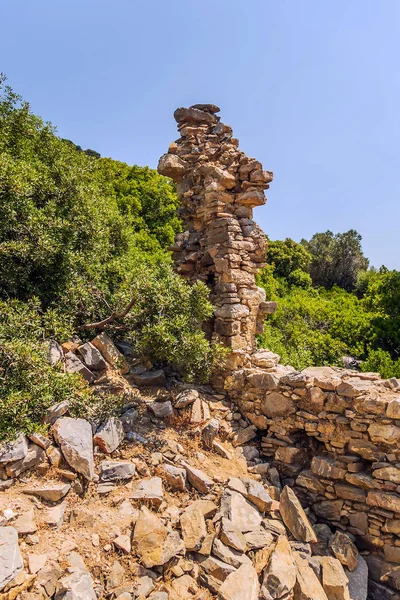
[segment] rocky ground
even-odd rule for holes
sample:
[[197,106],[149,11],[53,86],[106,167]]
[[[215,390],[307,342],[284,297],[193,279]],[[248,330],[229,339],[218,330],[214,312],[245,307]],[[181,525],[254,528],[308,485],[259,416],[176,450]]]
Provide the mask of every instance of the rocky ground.
[[47,417],[49,435],[20,436],[13,444],[0,447],[0,600],[45,600],[133,599],[168,600],[202,599],[239,600],[366,600],[368,569],[350,537],[340,530],[334,531],[303,510],[292,489],[282,486],[278,471],[261,459],[255,427],[245,421],[226,397],[206,387],[193,387],[165,378],[163,371],[147,370],[121,354],[105,335],[79,349],[76,342],[62,348],[54,344],[50,349],[51,361],[64,360],[67,369],[79,372],[99,388],[109,385],[123,400],[119,414],[99,424],[69,416],[67,403],[50,408]]

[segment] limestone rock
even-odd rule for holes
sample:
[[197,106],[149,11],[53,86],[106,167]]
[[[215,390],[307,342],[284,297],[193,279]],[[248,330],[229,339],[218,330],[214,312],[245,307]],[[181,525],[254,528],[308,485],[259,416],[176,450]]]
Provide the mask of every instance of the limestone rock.
[[219,421],[214,418],[208,422],[202,430],[202,438],[204,446],[209,449],[213,448],[213,443],[215,438],[218,434],[219,428]]
[[235,525],[233,522],[226,518],[222,518],[222,529],[220,537],[221,541],[226,545],[240,552],[247,552],[247,545],[245,536],[242,533]]
[[350,600],[350,597],[348,587],[348,580],[341,564],[337,559],[330,557],[322,557],[321,561],[322,567],[322,584],[325,592],[329,600]]
[[154,401],[148,404],[149,410],[153,413],[156,418],[163,419],[170,417],[173,413],[173,409],[171,401],[160,402]]
[[102,452],[109,454],[115,451],[123,441],[125,436],[123,425],[121,420],[115,417],[111,417],[103,424],[97,430],[93,438],[93,443],[100,448]]
[[207,529],[203,514],[199,508],[190,508],[190,507],[181,514],[180,521],[184,544],[187,551],[199,551],[204,540],[207,534]]
[[186,483],[186,470],[184,469],[173,466],[174,465],[165,464],[163,467],[165,477],[168,487],[172,490],[184,491]]
[[296,540],[304,542],[317,542],[317,538],[309,520],[302,507],[293,490],[286,485],[281,494],[279,508],[284,522]]
[[23,567],[23,562],[18,543],[18,533],[14,527],[0,527],[0,591],[22,571]]
[[92,344],[96,347],[109,364],[118,369],[121,374],[125,374],[129,372],[129,367],[127,364],[126,360],[106,333],[102,332],[92,340]]
[[35,533],[37,530],[37,526],[35,520],[35,513],[33,507],[24,512],[16,519],[14,523],[14,527],[19,534],[23,535]]
[[157,477],[152,478],[147,480],[143,480],[139,483],[134,492],[130,496],[130,498],[135,500],[144,502],[149,505],[158,508],[161,504],[163,500],[164,495],[163,494],[162,482],[161,478]]
[[114,546],[118,549],[122,551],[123,553],[128,554],[131,552],[131,542],[130,535],[124,534],[116,537],[113,541]]
[[358,552],[356,547],[348,535],[340,531],[337,531],[331,540],[329,545],[332,552],[339,561],[351,571],[353,571],[356,569],[358,560]]
[[35,574],[42,569],[45,565],[49,557],[45,554],[29,554],[28,557],[28,561],[29,571],[31,574]]
[[282,598],[291,593],[296,583],[297,573],[289,543],[285,536],[280,536],[277,541],[276,545],[264,574],[261,591],[261,597],[264,600],[274,600],[278,598]]
[[94,380],[94,375],[84,364],[73,352],[68,352],[65,356],[65,368],[68,373],[77,374],[81,375],[87,382],[92,383]]
[[15,461],[6,465],[6,472],[9,477],[17,477],[21,474],[29,469],[34,467],[41,462],[45,460],[46,454],[44,450],[35,444],[31,444],[25,457]]
[[221,512],[224,517],[233,522],[236,527],[243,533],[251,531],[258,528],[262,521],[262,517],[258,510],[239,493],[226,489],[221,499]]
[[175,556],[184,550],[184,545],[177,532],[168,529],[155,514],[149,511],[146,507],[142,506],[139,512],[139,516],[136,522],[134,532],[134,542],[138,553],[141,558],[143,565],[147,568],[163,565]]
[[212,553],[218,558],[225,563],[229,564],[238,569],[243,564],[250,566],[252,563],[248,556],[242,552],[236,550],[223,544],[222,541],[216,538],[213,543],[212,549]]
[[164,176],[173,178],[176,181],[182,178],[186,171],[189,166],[189,164],[176,155],[170,154],[164,154],[160,159],[158,165],[158,172]]
[[88,342],[78,347],[78,351],[81,356],[83,361],[88,368],[93,371],[99,371],[105,369],[107,365],[100,352],[92,343]]
[[4,442],[0,444],[0,463],[7,463],[15,461],[24,459],[28,452],[28,445],[26,436],[21,434],[17,438],[15,441],[9,442]]
[[350,600],[367,600],[368,592],[368,567],[366,561],[360,554],[358,558],[358,563],[356,568],[353,572],[345,571],[349,581],[348,585]]
[[40,486],[33,488],[23,488],[23,493],[39,497],[45,500],[52,502],[57,502],[63,498],[70,490],[70,484],[61,484],[63,483],[55,484],[50,483],[47,485]]
[[295,406],[293,401],[280,393],[272,390],[269,394],[262,398],[261,405],[261,412],[269,418],[273,418],[281,416],[287,416],[295,412]]
[[296,568],[296,583],[294,589],[294,600],[329,600],[318,578],[306,560],[300,557],[298,553],[294,551],[293,557]]
[[243,564],[238,569],[228,576],[219,589],[219,598],[222,600],[258,600],[259,594],[259,585],[257,573],[251,565]]
[[194,467],[183,461],[182,460],[182,465],[186,471],[188,480],[191,485],[201,493],[205,494],[211,491],[214,486],[214,482],[202,471]]
[[111,481],[122,481],[131,479],[135,476],[136,468],[134,464],[130,462],[106,461],[102,461],[100,464],[100,480],[104,482]]
[[67,503],[63,502],[53,507],[48,508],[44,516],[44,521],[49,527],[60,528],[63,522],[65,510],[66,510],[66,504]]
[[59,418],[67,413],[69,409],[69,402],[70,401],[66,400],[54,405],[53,405],[47,410],[45,418],[45,424],[53,425],[56,421]]
[[57,592],[54,600],[96,600],[96,595],[93,588],[93,582],[89,572],[78,569],[59,580],[57,584]]
[[150,371],[140,374],[132,374],[132,378],[135,384],[140,387],[144,387],[163,386],[165,383],[165,374],[163,370],[159,369],[160,370]]
[[260,527],[244,534],[245,540],[247,545],[250,550],[259,550],[266,547],[271,547],[274,539],[273,535],[262,527]]
[[195,389],[190,389],[182,391],[178,394],[175,400],[174,405],[176,409],[180,409],[194,403],[199,397],[199,392]]
[[65,459],[70,466],[87,479],[92,480],[94,476],[94,464],[93,453],[92,430],[90,423],[83,419],[76,419],[69,417],[62,417],[56,421],[53,431],[55,439],[60,447]]

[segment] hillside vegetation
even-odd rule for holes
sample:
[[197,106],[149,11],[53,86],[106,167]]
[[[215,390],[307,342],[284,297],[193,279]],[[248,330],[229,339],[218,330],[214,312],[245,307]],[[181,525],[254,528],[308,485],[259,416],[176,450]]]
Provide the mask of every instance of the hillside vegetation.
[[[200,283],[190,286],[173,272],[168,248],[181,225],[176,213],[178,202],[173,183],[147,167],[132,166],[101,156],[94,150],[84,151],[72,142],[58,137],[53,127],[31,112],[29,105],[12,91],[0,78],[0,299],[0,438],[39,426],[47,406],[68,398],[77,415],[93,400],[92,393],[78,376],[64,374],[48,364],[46,340],[55,339],[62,342],[77,334],[84,341],[100,331],[87,325],[107,320],[105,327],[115,339],[119,337],[129,341],[137,355],[156,364],[169,365],[187,380],[207,380],[213,366],[222,356],[222,350],[207,341],[201,326],[213,313],[206,287]],[[362,255],[358,233],[351,231],[338,237],[327,231],[299,244],[290,240],[270,242],[267,259],[269,264],[259,276],[259,282],[267,291],[267,299],[278,299],[278,312],[268,320],[260,344],[280,353],[282,360],[298,368],[313,364],[340,364],[344,353],[363,360],[362,369],[379,370],[386,377],[400,375],[400,272],[368,269],[368,261]]]

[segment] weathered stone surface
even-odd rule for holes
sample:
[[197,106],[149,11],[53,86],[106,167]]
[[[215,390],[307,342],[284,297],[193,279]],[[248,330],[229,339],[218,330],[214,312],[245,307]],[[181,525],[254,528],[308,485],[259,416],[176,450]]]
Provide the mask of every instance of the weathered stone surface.
[[107,365],[100,352],[92,343],[88,342],[78,347],[78,351],[81,356],[84,363],[88,368],[90,370],[99,371],[105,369]]
[[367,497],[366,503],[370,506],[374,506],[400,513],[400,497],[397,495],[381,491],[369,491]]
[[33,507],[24,512],[15,520],[13,525],[19,534],[23,535],[35,533],[37,530],[37,526],[35,520],[35,516],[34,509]]
[[219,428],[219,421],[214,418],[208,422],[202,430],[202,438],[204,446],[209,449],[213,448],[213,443],[215,438],[218,434]]
[[122,481],[131,479],[134,477],[136,470],[135,464],[129,462],[107,461],[102,461],[100,464],[100,481]]
[[236,447],[245,444],[257,436],[257,432],[256,428],[252,425],[251,425],[247,427],[239,430],[237,434],[235,436],[232,442],[232,445]]
[[295,406],[292,400],[283,395],[278,392],[271,392],[262,399],[261,404],[261,412],[268,417],[272,418],[280,416],[287,416],[295,412]]
[[60,528],[63,522],[65,512],[66,508],[66,502],[63,502],[55,506],[47,509],[44,516],[44,521],[49,527]]
[[241,552],[234,549],[223,544],[223,543],[220,539],[216,538],[213,543],[212,549],[212,553],[218,558],[224,562],[231,565],[236,568],[239,568],[242,564],[251,565],[251,561],[250,558]]
[[328,520],[335,521],[339,521],[341,516],[341,512],[344,502],[343,500],[325,500],[317,503],[313,505],[313,509],[315,513],[319,516]]
[[339,560],[331,557],[322,557],[321,561],[322,567],[322,584],[325,592],[329,600],[350,600],[350,597],[348,589],[348,579]]
[[54,405],[53,405],[47,410],[45,418],[45,423],[51,425],[55,423],[57,419],[64,415],[68,413],[69,407],[69,402],[70,401],[66,400]]
[[244,534],[245,541],[249,549],[253,550],[257,550],[261,549],[265,547],[271,547],[274,537],[272,534],[262,527],[257,528]]
[[358,563],[356,569],[351,572],[346,570],[346,575],[348,579],[348,585],[350,600],[367,600],[368,592],[368,567],[366,562],[362,555],[358,555]]
[[106,333],[102,332],[92,340],[92,343],[96,348],[99,351],[109,364],[118,369],[121,374],[125,374],[129,372],[129,367],[124,357]]
[[233,522],[238,529],[243,533],[256,529],[259,527],[262,521],[262,517],[257,509],[243,497],[240,493],[228,490],[225,491],[221,499],[221,513],[228,519]]
[[385,456],[383,452],[379,450],[377,446],[371,442],[367,440],[355,439],[357,440],[350,440],[348,444],[348,448],[349,452],[359,455],[366,460],[373,461],[378,461]]
[[162,482],[161,478],[157,477],[153,477],[153,478],[146,480],[141,481],[138,485],[135,490],[130,496],[130,498],[138,501],[142,501],[151,506],[158,508],[161,504],[163,500],[164,495],[163,494]]
[[52,502],[57,502],[63,498],[69,491],[71,486],[68,484],[59,483],[55,484],[49,483],[50,484],[31,488],[23,488],[23,493],[39,497],[45,500]]
[[194,467],[183,461],[182,464],[186,471],[188,480],[190,484],[194,487],[201,493],[207,493],[211,491],[214,486],[214,482],[202,471]]
[[307,489],[311,491],[317,492],[319,493],[324,492],[324,486],[321,482],[319,478],[312,471],[308,470],[303,470],[299,475],[296,480],[296,484]]
[[247,549],[247,545],[245,536],[242,533],[235,525],[233,522],[226,518],[222,518],[222,528],[220,538],[223,543],[228,546],[240,552],[245,552]]
[[164,176],[172,178],[176,181],[180,180],[183,176],[189,166],[189,164],[176,155],[170,154],[165,154],[159,159],[158,168],[158,172]]
[[133,539],[138,553],[141,558],[143,564],[146,568],[150,568],[154,566],[160,566],[168,562],[171,558],[184,550],[184,545],[177,532],[168,529],[155,514],[149,511],[146,507],[142,506],[139,512],[139,516],[136,522]]
[[159,369],[160,370],[150,371],[139,374],[132,374],[132,378],[135,384],[140,387],[150,387],[163,386],[165,383],[165,374],[163,370]]
[[272,554],[268,565],[265,571],[261,589],[261,597],[265,600],[273,600],[278,598],[282,598],[289,595],[292,591],[296,583],[296,577],[297,573],[289,543],[285,536],[280,536],[277,541],[275,548]]
[[31,444],[25,457],[13,462],[6,465],[6,474],[10,477],[17,477],[21,474],[29,469],[34,467],[41,462],[46,459],[46,454],[44,450],[35,444]]
[[181,392],[177,395],[175,400],[174,405],[176,409],[180,409],[194,403],[199,397],[199,392],[195,389],[189,389]]
[[93,438],[93,443],[104,453],[109,454],[115,451],[124,440],[125,434],[122,421],[115,417],[111,417],[98,428]]
[[93,588],[93,582],[89,573],[84,570],[76,569],[70,574],[59,580],[57,584],[57,592],[54,600],[96,600],[96,595]]
[[90,423],[83,419],[76,419],[69,417],[64,417],[57,420],[54,426],[53,433],[56,440],[61,449],[65,459],[69,465],[88,480],[92,480],[94,476],[94,464],[93,453],[92,430]]
[[94,380],[94,375],[84,364],[73,352],[68,352],[65,356],[65,368],[68,373],[78,374],[82,376],[87,382],[92,383]]
[[125,554],[130,554],[131,550],[131,540],[130,535],[126,534],[122,534],[122,535],[117,536],[113,541],[114,546],[119,550],[120,550]]
[[381,479],[386,481],[390,481],[397,484],[400,484],[400,469],[390,466],[374,470],[372,474],[374,478]]
[[353,571],[356,569],[358,561],[358,553],[357,549],[352,541],[348,535],[340,531],[337,531],[331,540],[329,545],[332,552],[339,561],[351,571]]
[[55,340],[50,340],[50,341],[48,345],[48,358],[50,365],[54,365],[62,361],[64,356],[63,350],[59,343]]
[[392,445],[397,443],[400,438],[400,428],[392,424],[371,423],[368,429],[368,432],[372,441],[376,443],[383,443]]
[[339,467],[335,466],[334,459],[329,457],[323,456],[315,456],[311,463],[311,470],[317,475],[325,478],[340,479],[344,479],[346,474],[345,470]]
[[196,507],[191,509],[190,507],[181,514],[180,521],[184,544],[187,551],[199,551],[204,540],[207,534],[207,530],[204,517],[200,509]]
[[166,481],[169,488],[173,490],[184,491],[186,483],[186,470],[184,469],[173,466],[174,465],[164,464],[163,469]]
[[244,564],[226,578],[219,590],[219,596],[221,600],[258,600],[259,588],[259,584],[257,574],[254,568],[250,565]]
[[173,409],[171,401],[159,402],[154,401],[148,404],[149,410],[153,413],[156,418],[164,419],[170,417],[173,413]]
[[297,540],[305,542],[317,542],[317,538],[309,520],[293,490],[286,485],[281,494],[279,508],[284,522],[292,534]]
[[18,531],[13,527],[0,527],[0,591],[22,571],[23,567],[23,562],[18,543]]
[[121,415],[120,417],[123,427],[125,433],[131,432],[133,431],[136,424],[136,422],[138,418],[138,413],[135,408],[130,408]]
[[28,444],[26,436],[21,434],[15,441],[8,442],[4,442],[0,444],[0,463],[7,463],[25,458],[28,452]]
[[296,569],[296,583],[294,589],[294,600],[329,600],[318,578],[306,560],[302,558],[297,552],[293,552],[293,558]]

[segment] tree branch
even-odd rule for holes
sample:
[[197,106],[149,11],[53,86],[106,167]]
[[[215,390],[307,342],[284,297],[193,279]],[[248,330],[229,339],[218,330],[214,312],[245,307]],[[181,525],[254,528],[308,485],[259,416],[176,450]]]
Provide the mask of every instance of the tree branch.
[[80,330],[97,329],[105,328],[106,326],[110,324],[116,320],[122,319],[129,313],[135,302],[134,297],[128,304],[123,311],[119,312],[114,312],[108,317],[102,320],[102,321],[86,324],[79,327]]

